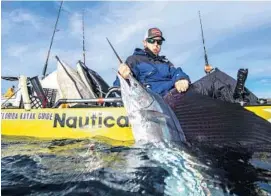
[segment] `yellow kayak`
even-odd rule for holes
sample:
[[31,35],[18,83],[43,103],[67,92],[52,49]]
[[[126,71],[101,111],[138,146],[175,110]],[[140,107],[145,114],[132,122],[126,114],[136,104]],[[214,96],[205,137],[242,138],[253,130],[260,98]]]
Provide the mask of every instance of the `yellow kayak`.
[[255,113],[255,114],[268,121],[271,123],[271,105],[267,105],[265,106],[250,106],[244,107],[248,110]]
[[[134,139],[130,124],[125,109],[122,107],[97,107],[93,108],[69,108],[61,109],[57,108],[39,109],[32,109],[29,111],[22,109],[2,109],[1,115],[2,121],[1,125],[2,135],[15,136],[33,137],[47,139],[57,139],[68,138],[72,139],[91,138],[108,143],[112,145],[125,145],[133,143]],[[265,106],[247,106],[246,109],[253,112],[257,115],[270,122],[271,122],[271,105]]]
[[124,108],[112,108],[98,107],[96,108],[75,108],[55,109],[51,108],[45,109],[32,109],[29,111],[22,109],[2,109],[1,115],[2,121],[1,125],[2,135],[36,137],[36,138],[53,139],[69,138],[73,139],[86,138],[92,138],[104,141],[107,143],[119,145],[120,144],[130,143],[134,141],[129,121]]

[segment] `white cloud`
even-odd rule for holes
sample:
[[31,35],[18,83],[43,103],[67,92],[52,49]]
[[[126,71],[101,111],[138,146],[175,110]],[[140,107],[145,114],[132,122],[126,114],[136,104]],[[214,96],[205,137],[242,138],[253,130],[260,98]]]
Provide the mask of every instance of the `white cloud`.
[[15,9],[17,10],[13,10],[9,15],[9,18],[11,22],[18,23],[22,23],[20,24],[27,22],[31,24],[34,28],[39,29],[41,28],[41,24],[40,23],[39,18],[38,16],[31,13],[25,10],[21,9]]
[[80,36],[82,36],[82,14],[76,13],[74,13],[74,15],[73,13],[69,19],[70,27],[68,28],[72,31],[69,32],[74,36],[78,38]]
[[27,46],[21,45],[19,45],[15,46],[17,45],[10,47],[7,48],[7,53],[10,57],[14,57],[19,58],[23,57],[26,52],[27,52],[28,48]]
[[264,78],[266,79],[261,79],[260,82],[261,83],[264,85],[268,85],[271,86],[271,78],[268,79]]
[[256,90],[252,93],[254,93],[260,98],[265,98],[265,99],[269,98],[270,100],[271,95],[271,91],[264,91],[266,90],[262,91],[260,90]]

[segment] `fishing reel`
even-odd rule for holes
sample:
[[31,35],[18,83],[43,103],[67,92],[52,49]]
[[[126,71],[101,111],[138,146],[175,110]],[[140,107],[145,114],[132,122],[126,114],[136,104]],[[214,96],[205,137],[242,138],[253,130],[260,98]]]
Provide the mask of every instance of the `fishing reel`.
[[241,105],[243,105],[248,102],[250,101],[244,97],[250,94],[245,90],[245,82],[247,78],[248,73],[248,69],[239,69],[237,75],[237,81],[233,96],[233,98],[239,102],[240,102]]

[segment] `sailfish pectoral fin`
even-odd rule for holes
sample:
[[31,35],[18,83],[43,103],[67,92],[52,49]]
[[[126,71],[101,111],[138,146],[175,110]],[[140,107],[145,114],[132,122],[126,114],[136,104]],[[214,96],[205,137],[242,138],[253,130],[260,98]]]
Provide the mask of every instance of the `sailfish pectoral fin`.
[[167,121],[165,120],[171,118],[167,115],[157,111],[153,110],[140,110],[140,113],[146,120],[151,121],[158,123],[161,123]]

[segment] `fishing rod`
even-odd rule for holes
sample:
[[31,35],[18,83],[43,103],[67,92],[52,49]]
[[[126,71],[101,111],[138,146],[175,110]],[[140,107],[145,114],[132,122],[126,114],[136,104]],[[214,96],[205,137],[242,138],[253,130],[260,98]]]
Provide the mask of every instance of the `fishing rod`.
[[120,63],[122,64],[123,62],[115,50],[108,38],[106,38],[110,46],[114,52]]
[[[208,62],[208,58],[205,46],[205,42],[204,37],[202,24],[200,12],[199,10],[199,16],[201,28],[202,41],[204,50],[205,65],[205,67],[211,67]],[[207,72],[205,69],[205,71],[206,73],[210,73],[211,70]]]
[[47,68],[48,64],[48,62],[50,54],[51,49],[53,42],[54,36],[57,30],[57,26],[61,11],[63,2],[62,0],[61,2],[58,13],[57,19],[55,25],[53,34],[51,40],[47,56],[45,64],[43,70],[42,74],[42,78],[45,78]]
[[85,64],[85,40],[84,27],[84,11],[83,9],[82,18],[82,25],[83,39],[83,54],[84,66]]

